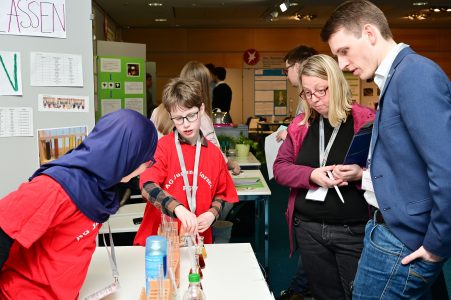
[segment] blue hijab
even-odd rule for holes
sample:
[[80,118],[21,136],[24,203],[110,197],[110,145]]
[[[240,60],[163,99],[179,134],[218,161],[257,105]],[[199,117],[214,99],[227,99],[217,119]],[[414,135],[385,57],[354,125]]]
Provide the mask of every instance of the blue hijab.
[[93,221],[100,223],[104,222],[119,209],[119,196],[117,192],[118,184],[122,178],[130,174],[142,164],[153,159],[158,139],[156,129],[151,121],[135,111],[124,109],[108,114],[101,118],[88,136],[79,146],[58,159],[43,165],[33,174],[30,180],[39,175],[44,174],[50,176],[60,184],[81,212]]

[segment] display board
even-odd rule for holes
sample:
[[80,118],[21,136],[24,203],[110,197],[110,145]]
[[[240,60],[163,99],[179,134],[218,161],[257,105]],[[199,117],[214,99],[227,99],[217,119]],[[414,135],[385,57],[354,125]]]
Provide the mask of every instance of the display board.
[[254,75],[254,89],[255,93],[254,98],[254,116],[287,116],[287,109],[288,105],[287,96],[287,81],[286,76],[283,72],[283,69],[256,69]]
[[97,86],[99,105],[98,118],[108,113],[124,108],[133,109],[143,114],[146,110],[145,95],[145,62],[143,58],[112,56],[99,56],[97,59]]
[[[12,191],[28,179],[39,166],[39,149],[48,156],[59,156],[61,151],[67,151],[70,147],[64,146],[62,139],[52,138],[53,152],[41,147],[38,131],[54,129],[62,133],[67,128],[86,127],[90,132],[94,125],[94,101],[92,28],[91,1],[82,1],[48,0],[44,1],[36,0],[35,4],[43,9],[41,16],[48,15],[45,19],[32,19],[33,25],[40,29],[17,32],[13,30],[0,30],[0,54],[2,62],[0,69],[0,147],[1,151],[0,162],[1,169],[0,198]],[[12,28],[24,23],[26,15],[32,15],[29,11],[17,9],[17,17],[5,12],[0,13],[0,26],[12,23]],[[6,1],[1,5],[6,5],[10,8],[19,5],[17,1]],[[54,9],[54,14],[48,14],[44,11],[50,8]],[[53,24],[51,32],[47,26]]]

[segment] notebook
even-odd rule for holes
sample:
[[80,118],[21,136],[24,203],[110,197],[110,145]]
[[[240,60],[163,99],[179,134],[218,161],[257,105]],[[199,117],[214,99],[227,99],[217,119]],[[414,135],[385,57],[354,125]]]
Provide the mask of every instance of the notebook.
[[354,136],[349,147],[344,160],[344,164],[356,164],[362,167],[366,166],[369,150],[371,138],[372,130],[372,126],[363,128],[357,133]]

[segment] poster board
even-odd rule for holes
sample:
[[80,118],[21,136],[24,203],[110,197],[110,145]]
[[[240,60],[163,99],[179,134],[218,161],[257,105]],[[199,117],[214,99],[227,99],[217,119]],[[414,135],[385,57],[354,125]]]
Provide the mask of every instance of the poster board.
[[[0,95],[0,108],[4,108],[3,112],[8,112],[8,116],[2,124],[2,129],[20,122],[21,126],[29,126],[31,133],[24,136],[13,134],[0,138],[0,147],[1,151],[0,162],[1,168],[0,199],[17,188],[21,183],[26,181],[39,166],[39,146],[38,129],[86,126],[90,132],[94,125],[94,103],[92,28],[92,12],[91,1],[56,1],[48,0],[42,5],[49,5],[53,3],[60,9],[64,3],[65,11],[65,18],[56,20],[61,28],[60,24],[64,24],[64,35],[54,36],[46,36],[39,32],[25,35],[10,33],[0,35],[0,51],[19,53],[20,57],[20,70],[22,86],[22,95]],[[59,86],[55,84],[51,86],[39,86],[31,84],[32,65],[31,58],[33,53],[55,53],[62,57],[67,55],[81,57],[80,63],[82,67],[82,86]],[[88,106],[82,111],[45,111],[39,109],[39,95],[56,95],[65,96],[70,95],[85,99]],[[19,116],[11,118],[9,123],[6,119],[15,115]],[[5,14],[0,14],[0,19],[5,18]]]
[[132,109],[144,114],[146,110],[145,97],[145,63],[144,58],[113,56],[99,56],[97,59],[97,86],[99,105],[98,118],[108,113],[125,108]]
[[288,109],[287,90],[287,83],[286,76],[283,72],[283,69],[255,69],[254,76],[254,116],[287,116]]

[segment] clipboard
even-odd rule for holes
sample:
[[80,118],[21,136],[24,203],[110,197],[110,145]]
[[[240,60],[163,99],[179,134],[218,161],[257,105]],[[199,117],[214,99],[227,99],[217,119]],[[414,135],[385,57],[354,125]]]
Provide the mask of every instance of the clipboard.
[[356,164],[362,167],[366,166],[369,150],[371,140],[372,132],[372,126],[367,126],[369,127],[362,128],[359,132],[355,134],[352,140],[345,157],[343,164]]

